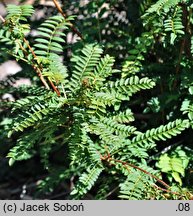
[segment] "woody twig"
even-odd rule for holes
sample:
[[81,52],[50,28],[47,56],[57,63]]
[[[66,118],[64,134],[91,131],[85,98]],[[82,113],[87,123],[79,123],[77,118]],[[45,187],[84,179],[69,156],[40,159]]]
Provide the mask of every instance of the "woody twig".
[[[49,85],[48,84],[44,78],[42,74],[42,66],[37,63],[37,61],[38,57],[36,55],[34,51],[30,45],[27,39],[24,36],[23,40],[24,42],[27,46],[32,55],[33,55],[34,59],[31,61],[33,62],[32,66],[38,75],[44,86],[48,89],[50,89]],[[60,93],[58,89],[50,79],[48,79],[49,82],[52,88],[57,94],[59,97],[60,95]],[[20,47],[26,56],[28,55],[28,53],[26,49],[21,45],[23,44],[19,44]],[[0,15],[0,20],[4,23],[5,23],[5,19]]]
[[126,169],[130,172],[129,166],[130,167],[134,168],[144,173],[157,180],[157,182],[158,182],[166,188],[166,189],[159,187],[156,185],[155,186],[161,190],[175,195],[182,195],[176,192],[172,192],[174,191],[169,190],[170,186],[162,180],[158,178],[158,177],[143,169],[133,164],[127,163],[129,162],[123,162],[125,161],[115,159],[111,157],[110,153],[107,150],[107,155],[104,156],[100,155],[101,161],[106,161],[110,163],[111,164],[112,164],[111,162],[119,163],[123,165],[125,168]]
[[[57,0],[53,0],[54,3],[57,9],[62,16],[66,19],[67,18],[66,14],[65,14],[60,6],[60,5]],[[82,39],[83,39],[83,38],[82,34],[78,31],[70,21],[67,22],[71,25],[70,26],[71,30],[76,34]]]

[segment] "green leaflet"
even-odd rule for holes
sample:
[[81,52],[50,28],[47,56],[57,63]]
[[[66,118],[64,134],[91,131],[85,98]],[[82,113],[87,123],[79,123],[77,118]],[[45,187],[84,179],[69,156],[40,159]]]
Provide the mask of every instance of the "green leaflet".
[[151,129],[142,134],[140,134],[133,138],[131,143],[133,144],[131,145],[149,145],[149,143],[152,143],[156,141],[162,140],[164,141],[171,138],[173,136],[175,136],[179,134],[185,129],[189,127],[189,122],[190,121],[186,120],[177,119],[176,121],[170,122],[166,125],[161,125],[160,127]]
[[[158,1],[147,10],[145,21],[158,25],[157,30],[149,28],[135,40],[127,41],[130,48],[127,52],[128,56],[122,67],[118,61],[118,69],[116,69],[115,58],[107,54],[109,47],[102,47],[96,44],[86,44],[77,55],[72,55],[71,65],[65,57],[70,55],[64,53],[65,34],[69,27],[69,21],[72,17],[65,19],[61,16],[50,17],[38,27],[38,32],[33,49],[37,57],[33,56],[28,47],[23,41],[25,33],[29,31],[29,25],[23,23],[33,12],[31,7],[25,7],[9,6],[8,10],[7,25],[0,30],[0,42],[8,45],[13,42],[13,48],[8,51],[18,60],[23,60],[34,67],[38,66],[44,79],[53,83],[61,93],[59,97],[50,90],[43,90],[37,87],[38,83],[36,76],[33,80],[35,86],[19,88],[18,92],[24,97],[10,104],[13,106],[12,113],[13,118],[8,125],[9,137],[13,133],[19,139],[14,141],[13,146],[8,154],[10,166],[16,161],[29,159],[37,153],[40,157],[44,168],[50,171],[52,178],[54,167],[49,159],[53,152],[57,150],[64,150],[61,158],[63,171],[57,173],[52,182],[48,177],[47,181],[53,186],[60,180],[74,178],[73,182],[74,186],[71,195],[76,198],[83,198],[95,185],[95,190],[108,182],[119,187],[120,199],[140,199],[146,197],[151,198],[152,186],[155,182],[146,174],[136,169],[130,167],[126,169],[126,162],[131,163],[152,173],[157,172],[143,163],[149,158],[149,151],[154,152],[157,141],[166,141],[179,134],[187,128],[193,119],[191,103],[184,102],[182,111],[188,114],[189,120],[178,119],[148,130],[144,132],[139,132],[138,120],[134,123],[135,109],[133,113],[129,107],[132,103],[132,96],[142,90],[152,89],[155,85],[155,80],[146,77],[147,70],[151,70],[152,65],[142,67],[142,63],[145,59],[155,55],[154,50],[155,41],[169,35],[171,44],[178,41],[179,36],[183,34],[182,11],[177,0]],[[166,173],[181,185],[181,179],[188,164],[182,152],[178,155],[159,158],[158,167],[161,171]],[[115,189],[110,186],[105,188],[106,194]],[[154,61],[161,65],[161,58]],[[112,181],[105,181],[109,175]],[[115,160],[124,162],[118,164]],[[190,87],[189,94],[193,93]],[[21,47],[26,49],[24,53]],[[50,190],[49,184],[46,188]],[[155,190],[154,195],[159,191]],[[161,20],[158,19],[161,14]],[[63,59],[66,65],[63,64]]]
[[182,181],[181,177],[184,177],[185,173],[185,168],[186,168],[188,164],[188,160],[187,156],[183,157],[181,154],[180,157],[176,155],[177,156],[170,156],[167,154],[163,154],[165,155],[160,156],[159,161],[157,163],[157,167],[161,169],[161,171],[169,174],[173,177],[175,181],[182,185]]
[[86,194],[88,190],[90,190],[92,186],[93,186],[95,182],[98,178],[103,169],[102,167],[98,167],[95,165],[96,166],[91,166],[87,168],[87,171],[80,176],[79,180],[79,184],[77,184],[71,193],[71,195],[82,196],[80,195]]
[[61,43],[65,43],[65,39],[62,37],[65,37],[65,34],[62,32],[67,29],[68,29],[69,24],[68,22],[69,18],[67,19],[65,19],[61,16],[54,16],[50,18],[43,23],[41,25],[38,29],[38,31],[39,37],[34,40],[37,42],[34,46],[36,47],[35,52],[38,56],[47,56],[51,53],[61,53],[63,50]]

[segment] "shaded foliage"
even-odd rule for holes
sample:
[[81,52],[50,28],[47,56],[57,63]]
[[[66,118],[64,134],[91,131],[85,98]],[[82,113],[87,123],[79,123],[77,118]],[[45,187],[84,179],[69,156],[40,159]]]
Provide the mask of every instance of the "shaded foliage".
[[[5,150],[11,166],[17,161],[28,160],[38,156],[44,168],[48,172],[49,176],[40,182],[39,189],[44,193],[52,191],[58,184],[73,178],[73,188],[68,193],[69,198],[80,199],[91,193],[94,199],[106,199],[113,190],[115,198],[128,199],[191,199],[191,194],[185,180],[189,178],[193,162],[192,153],[192,79],[191,75],[192,65],[192,5],[189,1],[165,0],[155,1],[151,0],[137,1],[130,0],[96,1],[73,1],[63,1],[61,7],[65,12],[50,16],[37,27],[38,20],[32,21],[33,27],[29,21],[34,9],[30,6],[17,6],[11,5],[7,6],[8,15],[2,21],[0,35],[1,50],[14,58],[21,64],[25,63],[29,66],[16,75],[16,79],[23,74],[31,79],[33,85],[16,88],[12,85],[11,77],[0,83],[0,94],[11,93],[15,98],[15,102],[6,102],[1,99],[1,139],[9,144],[9,152]],[[80,31],[83,38],[77,39],[76,31]],[[50,12],[56,14],[58,8],[52,7]],[[30,28],[37,33],[35,37],[31,33]],[[107,188],[105,178],[110,183]],[[56,162],[57,155],[61,158]],[[37,0],[34,6],[39,5]]]

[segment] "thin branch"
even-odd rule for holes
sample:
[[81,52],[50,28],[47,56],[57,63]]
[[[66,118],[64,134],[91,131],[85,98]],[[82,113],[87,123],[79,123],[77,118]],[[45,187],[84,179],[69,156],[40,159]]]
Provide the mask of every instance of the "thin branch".
[[180,141],[178,142],[177,142],[164,148],[164,149],[154,155],[150,156],[148,160],[147,159],[147,163],[149,163],[154,160],[161,155],[164,154],[169,151],[175,147],[176,147],[182,144],[183,142],[184,141]]
[[[48,89],[50,89],[50,88],[43,76],[41,70],[42,70],[41,65],[36,66],[36,63],[32,64],[32,66],[37,73],[40,78],[40,79],[45,87]],[[37,61],[37,57],[34,51],[30,45],[27,39],[24,37],[23,39],[24,43],[25,43],[32,54],[34,58],[32,61],[35,62],[33,61]],[[58,89],[50,79],[48,79],[49,82],[53,89],[57,94],[59,97],[60,95],[60,93]],[[28,55],[28,53],[26,49],[21,45],[23,44],[20,44],[20,47],[23,51],[26,56]],[[5,23],[5,19],[0,15],[0,20],[4,23]]]
[[54,84],[51,79],[48,78],[49,81],[52,87],[57,94],[59,96],[60,96],[60,92],[56,86]]
[[[49,86],[41,73],[41,70],[34,64],[31,65],[33,68],[37,73],[40,78],[40,79],[44,85],[47,89],[50,89]],[[19,45],[22,51],[24,52],[25,56],[28,56],[28,54],[27,50],[23,47],[21,43],[19,43]],[[29,44],[25,38],[24,37],[24,41],[29,47]],[[31,48],[30,50],[32,50]]]
[[[40,78],[40,79],[44,85],[47,89],[51,89],[50,88],[43,76],[41,72],[41,69],[34,65],[32,65],[32,66],[37,73]],[[37,57],[33,50],[29,44],[29,43],[25,38],[23,39],[25,43],[29,49],[32,54],[34,58],[34,60],[38,58]]]
[[4,23],[5,23],[5,19],[0,15],[0,20]]
[[180,65],[182,60],[183,54],[185,47],[185,42],[186,42],[185,38],[183,38],[181,43],[178,59],[178,61],[175,72],[176,76],[175,81],[174,79],[173,89],[177,89],[176,88],[178,84],[178,80],[179,82],[177,75],[178,77],[180,70],[180,66],[182,65]]
[[170,193],[175,195],[182,196],[180,193],[171,191],[160,187],[155,184],[154,183],[154,187],[155,187],[159,190],[161,190],[165,192]]
[[37,57],[33,50],[29,44],[29,43],[24,37],[24,41],[32,54],[35,59],[37,59]]
[[[53,0],[54,3],[57,9],[62,16],[66,19],[67,17],[65,13],[64,13],[57,0]],[[71,30],[76,34],[82,39],[83,39],[83,38],[82,34],[78,31],[70,21],[67,22],[71,25],[70,26]]]
[[116,191],[118,190],[119,186],[116,187],[112,190],[106,195],[104,196],[104,200],[105,199],[115,192]]
[[114,161],[120,163],[127,169],[129,168],[126,166],[129,166],[139,170],[146,174],[155,179],[161,184],[167,188],[170,188],[170,186],[156,176],[141,168],[137,166],[123,161],[111,158],[107,159],[110,161]]
[[53,0],[54,3],[57,9],[61,14],[65,19],[67,17],[65,13],[64,13],[57,0]]
[[167,188],[170,188],[170,186],[156,176],[141,168],[135,165],[131,164],[130,163],[119,160],[112,158],[109,152],[108,151],[107,149],[107,154],[106,156],[102,156],[99,152],[101,161],[105,161],[109,162],[114,161],[114,162],[121,163],[126,169],[130,171],[127,166],[129,166],[139,170],[144,173],[150,176],[155,179],[161,184]]
[[[34,51],[29,44],[29,43],[24,37],[24,41],[28,47],[34,58],[35,59],[37,59],[37,57]],[[60,93],[58,89],[50,79],[48,79],[49,82],[52,87],[52,89],[56,92],[59,97],[60,95]],[[43,82],[45,85],[45,81],[41,72],[41,68],[40,70],[37,66],[38,72],[38,74],[41,80],[43,79],[44,80]],[[46,82],[46,86],[49,90],[49,87]]]
[[[32,66],[37,73],[40,78],[40,79],[46,88],[49,89],[49,87],[46,81],[43,76],[42,77],[41,70],[39,68],[34,65],[32,65]],[[32,53],[32,54],[34,57],[35,59],[36,57],[36,56],[34,52],[33,51],[33,50],[30,46],[27,40],[25,38],[23,39],[24,41],[25,42]],[[20,48],[21,48],[25,55],[28,55],[27,50],[23,47],[21,43],[19,43]],[[5,19],[0,15],[0,20],[4,23],[5,23]]]
[[185,35],[181,42],[180,47],[178,59],[178,61],[175,72],[176,76],[177,76],[175,80],[174,79],[173,89],[175,90],[177,86],[178,84],[179,86],[179,80],[178,76],[180,72],[181,64],[182,59],[184,51],[185,51],[185,46],[187,41],[185,40],[187,40],[186,35],[188,31],[188,21],[187,16],[188,18],[188,13],[186,5],[182,3],[181,5],[183,12],[183,22],[185,29],[184,28],[185,32]]

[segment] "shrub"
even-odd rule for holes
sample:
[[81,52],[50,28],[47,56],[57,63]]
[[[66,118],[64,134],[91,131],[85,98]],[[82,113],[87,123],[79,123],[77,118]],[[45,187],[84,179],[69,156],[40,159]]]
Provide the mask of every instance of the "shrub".
[[[26,37],[30,30],[28,19],[34,12],[33,7],[26,5],[19,6],[9,5],[7,9],[8,13],[4,21],[2,17],[2,28],[0,32],[0,40],[3,45],[2,52],[7,52],[20,62],[24,62],[30,66],[28,73],[32,74],[34,70],[37,75],[32,75],[32,85],[19,87],[7,86],[7,82],[2,82],[1,92],[17,93],[18,99],[14,102],[1,105],[11,108],[12,112],[4,122],[3,133],[7,132],[9,138],[15,143],[8,152],[9,164],[13,165],[15,161],[26,160],[38,154],[44,167],[50,174],[38,187],[45,191],[52,190],[56,185],[65,180],[69,180],[73,175],[75,184],[71,192],[71,198],[76,199],[83,198],[92,188],[94,199],[106,199],[111,191],[116,191],[116,196],[125,199],[190,199],[190,193],[182,187],[181,175],[183,177],[189,161],[184,166],[184,158],[186,154],[177,152],[175,156],[162,155],[157,164],[158,170],[149,161],[149,157],[156,149],[158,143],[168,140],[178,135],[191,125],[191,103],[184,102],[182,110],[189,115],[189,119],[180,118],[174,119],[169,119],[168,123],[149,129],[137,128],[134,114],[129,107],[136,93],[155,87],[155,79],[148,78],[144,73],[138,74],[142,69],[143,56],[153,43],[154,33],[158,34],[159,13],[163,6],[159,1],[145,12],[144,20],[153,22],[153,26],[157,28],[157,32],[143,33],[136,47],[128,51],[129,57],[121,67],[116,67],[115,59],[108,54],[104,54],[104,48],[96,43],[78,43],[83,49],[75,51],[69,61],[61,58],[61,55],[66,56],[67,49],[64,48],[66,32],[70,29],[77,33],[78,31],[72,24],[74,17],[69,15],[68,19],[64,14],[50,17],[43,22],[37,30],[37,35],[32,44]],[[170,44],[174,43],[182,33],[182,23],[177,23],[181,17],[182,10],[174,9],[177,21],[173,21],[176,25],[174,29],[170,29],[169,20],[164,22],[165,31],[171,31],[170,38]],[[50,157],[56,151],[66,151],[62,169],[51,162]],[[168,173],[178,184],[172,184],[172,188],[163,181],[160,171]],[[179,1],[174,1],[168,7],[164,6],[165,13],[173,9]]]

